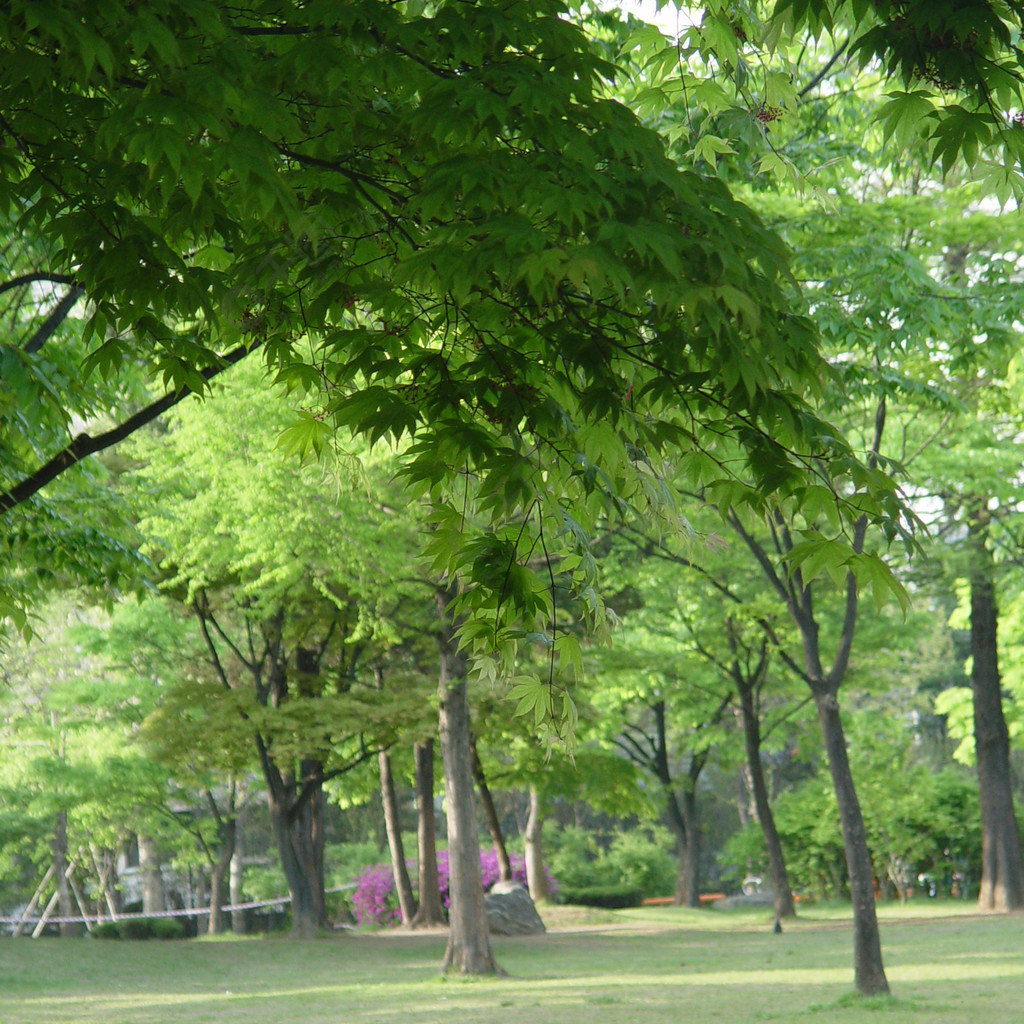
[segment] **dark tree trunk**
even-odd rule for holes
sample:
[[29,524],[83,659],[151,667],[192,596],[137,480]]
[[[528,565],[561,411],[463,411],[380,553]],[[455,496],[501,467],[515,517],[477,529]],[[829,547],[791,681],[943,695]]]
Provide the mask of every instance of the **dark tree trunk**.
[[548,902],[551,898],[550,887],[544,863],[542,840],[542,833],[544,821],[542,800],[537,785],[531,785],[529,792],[529,812],[524,835],[525,849],[525,864],[529,891],[534,903]]
[[[312,937],[327,926],[323,855],[324,848],[323,819],[326,802],[321,783],[308,781],[300,790],[292,776],[284,775],[265,757],[264,766],[272,828],[291,900],[292,922],[292,936],[302,938]],[[302,774],[308,779],[320,777],[319,766],[304,761]],[[262,754],[266,750],[260,743]]]
[[699,834],[696,785],[707,755],[691,757],[687,788],[683,790],[681,799],[677,796],[668,761],[665,701],[661,700],[651,706],[655,721],[651,766],[661,786],[666,803],[666,813],[670,829],[675,839],[679,866],[674,900],[676,905],[700,908],[699,865]]
[[679,869],[675,899],[676,904],[692,908],[700,908],[700,832],[698,810],[695,789],[684,788],[678,799],[674,797],[672,802],[677,808],[684,825],[684,832],[686,839],[685,848],[679,848]]
[[1024,860],[1013,802],[1009,738],[1003,710],[997,647],[998,610],[995,593],[993,560],[986,544],[987,524],[979,511],[971,525],[971,627],[973,715],[982,825],[982,874],[978,905],[980,910],[1004,912],[1024,908]]
[[874,876],[863,819],[850,768],[838,701],[834,692],[825,692],[814,695],[840,816],[854,911],[854,951],[855,985],[858,992],[868,995],[888,994],[889,989],[882,962],[880,940],[875,904]]
[[443,966],[443,971],[457,971],[464,974],[486,974],[499,972],[491,949],[481,876],[480,851],[472,771],[470,714],[464,666],[457,652],[454,638],[447,629],[440,643],[441,652],[439,733],[444,767],[449,855],[449,938]]
[[791,918],[796,916],[795,904],[782,849],[769,798],[761,760],[761,743],[760,722],[755,703],[754,685],[749,684],[738,687],[745,740],[748,774],[757,815],[765,840],[774,899],[775,918]]
[[392,870],[398,896],[403,925],[409,925],[415,917],[417,908],[403,847],[399,809],[390,759],[387,751],[381,751],[378,756],[380,774],[381,796],[392,864]]
[[512,867],[505,843],[499,819],[481,762],[477,750],[475,735],[471,740],[472,769],[484,812],[485,821],[497,856],[500,880],[507,881],[512,879]]
[[434,810],[434,740],[417,742],[414,747],[416,789],[418,818],[418,846],[419,906],[412,922],[412,927],[429,927],[445,924],[445,917],[440,897],[436,847],[436,826]]

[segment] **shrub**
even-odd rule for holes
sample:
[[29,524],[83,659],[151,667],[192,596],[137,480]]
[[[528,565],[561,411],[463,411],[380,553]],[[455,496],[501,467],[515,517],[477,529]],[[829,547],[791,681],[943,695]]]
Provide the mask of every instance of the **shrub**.
[[400,923],[401,915],[397,900],[393,875],[390,867],[378,863],[362,871],[356,878],[356,889],[351,897],[353,911],[357,925],[362,926],[366,925],[383,927]]
[[563,886],[559,900],[563,903],[608,909],[618,909],[640,906],[643,898],[643,891],[628,884],[611,884],[574,888]]
[[551,869],[562,885],[577,888],[587,887],[609,883],[615,879],[608,877],[600,862],[600,850],[593,834],[575,826],[566,826],[551,835],[549,845],[550,852],[548,859]]
[[98,924],[93,927],[89,933],[92,938],[99,939],[120,939],[121,936],[116,922],[107,921]]
[[678,877],[677,861],[668,851],[672,841],[669,831],[662,827],[650,826],[645,828],[618,832],[613,839],[605,860],[617,883],[638,890],[645,896],[657,897],[673,893]]
[[117,922],[118,932],[121,938],[129,940],[139,940],[158,939],[165,940],[186,938],[186,928],[181,920],[173,918],[129,918]]

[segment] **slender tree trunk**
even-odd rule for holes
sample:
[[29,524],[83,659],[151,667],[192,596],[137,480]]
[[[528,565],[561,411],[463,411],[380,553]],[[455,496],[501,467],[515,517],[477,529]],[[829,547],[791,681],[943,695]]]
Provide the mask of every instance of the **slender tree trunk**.
[[751,684],[738,687],[739,692],[747,760],[747,773],[753,795],[756,814],[765,839],[774,898],[774,909],[776,918],[791,918],[796,916],[795,904],[781,845],[769,799],[761,758],[761,745],[760,722],[755,705],[754,688]]
[[444,766],[450,878],[449,939],[443,966],[443,971],[457,971],[464,974],[499,973],[491,948],[481,875],[480,852],[472,769],[470,712],[464,668],[456,650],[454,637],[446,630],[440,644],[441,651],[439,732]]
[[166,911],[166,896],[162,873],[161,858],[157,844],[150,838],[140,836],[138,840],[140,866],[142,877],[143,899],[143,913],[150,914]]
[[[244,879],[243,845],[241,839],[242,824],[240,819],[236,819],[236,843],[229,870],[229,883],[230,901],[232,905],[236,906],[244,902],[244,893],[243,889]],[[231,930],[236,935],[243,935],[247,934],[246,915],[245,909],[233,909],[231,913]]]
[[532,783],[529,792],[529,812],[524,835],[525,847],[525,863],[529,892],[535,904],[551,901],[551,892],[547,874],[545,870],[542,842],[542,834],[544,821],[543,804],[538,787]]
[[429,927],[445,924],[445,917],[440,898],[436,848],[436,826],[434,810],[434,740],[417,742],[414,747],[415,771],[418,818],[419,890],[419,906],[412,922],[412,927]]
[[876,913],[873,871],[863,819],[850,768],[838,701],[834,692],[815,693],[816,705],[840,815],[854,912],[854,952],[855,988],[863,995],[888,994],[889,988],[882,963],[880,940]]
[[[68,877],[67,838],[67,812],[61,809],[56,816],[53,847],[55,877],[58,896],[58,913],[61,918],[76,916],[72,890]],[[60,933],[62,937],[78,937],[81,933],[83,926],[69,921],[65,921],[60,924]]]
[[208,929],[209,934],[219,934],[227,931],[227,923],[223,909],[229,889],[229,877],[236,844],[236,822],[233,815],[224,819],[219,825],[220,845],[216,862],[212,865],[209,906],[210,910]]
[[993,560],[986,544],[987,523],[980,511],[971,525],[971,627],[973,715],[982,825],[982,875],[978,906],[980,910],[1004,912],[1024,908],[1024,860],[1013,802],[1009,738],[1003,710],[997,647],[998,612],[995,593]]
[[381,796],[394,877],[403,924],[409,925],[415,917],[417,907],[406,862],[401,832],[401,822],[390,758],[386,751],[381,751],[378,756],[380,774]]
[[[121,911],[120,893],[117,888],[114,881],[117,859],[113,851],[106,848],[101,849],[91,842],[90,847],[94,867],[97,877],[99,886],[111,918],[116,919]],[[98,906],[97,918],[103,916],[97,900]]]
[[492,840],[498,863],[500,880],[507,881],[512,879],[512,867],[496,809],[478,753],[475,735],[471,740],[472,769],[484,812],[485,821]]

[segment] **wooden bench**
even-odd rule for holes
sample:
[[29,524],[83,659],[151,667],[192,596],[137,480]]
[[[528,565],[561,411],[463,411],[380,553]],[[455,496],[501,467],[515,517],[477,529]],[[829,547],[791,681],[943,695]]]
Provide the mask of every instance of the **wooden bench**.
[[[656,898],[647,898],[642,901],[642,906],[662,906],[671,905],[675,902],[674,897],[660,897]],[[701,894],[699,898],[702,906],[716,902],[725,898],[725,893],[708,893],[706,894]]]

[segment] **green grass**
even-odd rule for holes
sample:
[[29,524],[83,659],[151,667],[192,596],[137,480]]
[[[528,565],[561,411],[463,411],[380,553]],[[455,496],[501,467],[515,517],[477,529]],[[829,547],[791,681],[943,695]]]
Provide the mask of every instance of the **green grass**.
[[550,929],[546,936],[494,940],[497,957],[510,977],[497,979],[442,979],[438,973],[445,942],[444,934],[352,933],[302,943],[280,938],[238,941],[132,942],[20,938],[0,940],[0,1024],[259,1024],[390,1024],[393,1020],[421,1024],[674,1024],[689,1020],[735,1024],[770,1021],[908,1024],[981,1024],[1018,1019],[1024,971],[1024,918],[980,917],[953,903],[923,903],[880,908],[886,965],[894,1000],[864,1000],[853,997],[849,908],[808,907],[777,936],[765,911],[686,911],[665,907],[612,912],[556,908],[546,914]]

